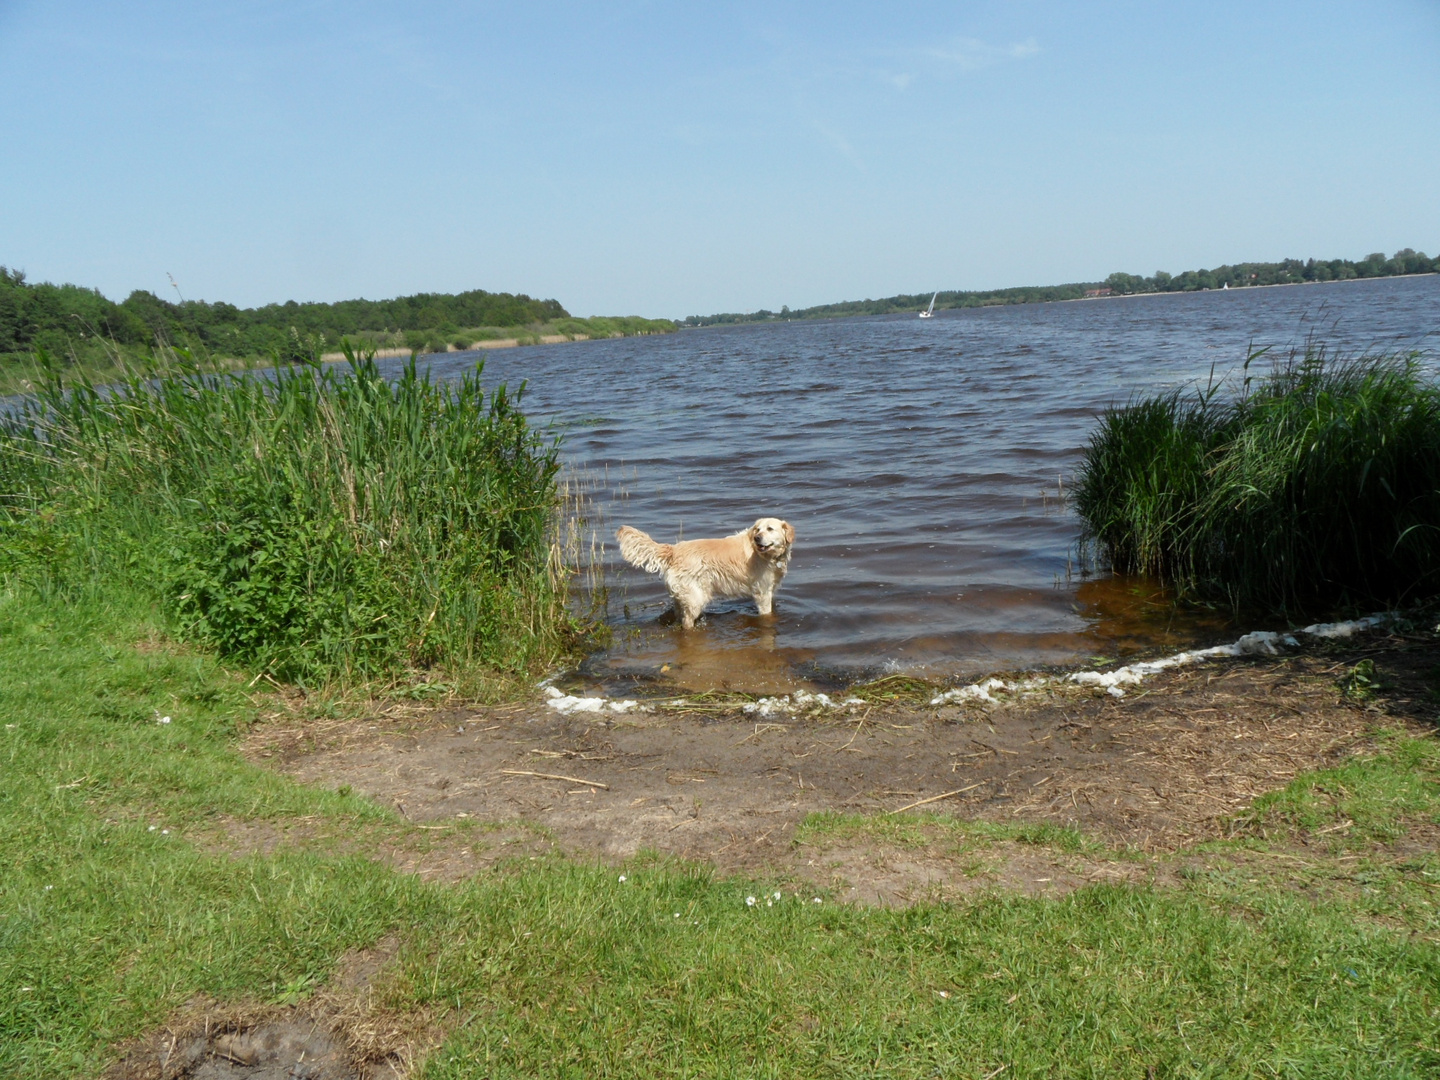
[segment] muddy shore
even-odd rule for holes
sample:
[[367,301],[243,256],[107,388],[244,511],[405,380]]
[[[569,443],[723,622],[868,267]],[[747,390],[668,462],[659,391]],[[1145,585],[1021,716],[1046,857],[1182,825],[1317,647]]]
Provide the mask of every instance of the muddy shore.
[[[1378,732],[1430,733],[1438,713],[1431,685],[1440,650],[1433,638],[1374,635],[1285,657],[1232,659],[1165,673],[1125,699],[1082,689],[1017,704],[936,708],[901,703],[761,721],[727,706],[611,716],[558,714],[540,703],[485,708],[393,709],[357,722],[272,720],[249,733],[245,751],[252,759],[304,782],[345,789],[394,808],[418,826],[480,825],[421,851],[396,847],[378,854],[426,877],[459,878],[502,860],[558,854],[617,863],[646,852],[709,863],[719,871],[814,883],[855,901],[894,903],[1000,885],[1028,892],[1061,892],[1094,880],[1151,880],[1161,871],[1153,858],[1253,829],[1253,801],[1303,773],[1375,751]],[[1073,830],[1106,849],[1102,856],[998,840],[977,858],[973,842],[952,858],[942,835],[949,823],[1050,826]],[[894,845],[843,828],[814,828],[817,814],[923,818],[936,843]],[[223,847],[250,851],[306,841],[305,825],[226,825]],[[1345,689],[1344,674],[1365,658],[1384,673],[1384,695],[1356,695]]]

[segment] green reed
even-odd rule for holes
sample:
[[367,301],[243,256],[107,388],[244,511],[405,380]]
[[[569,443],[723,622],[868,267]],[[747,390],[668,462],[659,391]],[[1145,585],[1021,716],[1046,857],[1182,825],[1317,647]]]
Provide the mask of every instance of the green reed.
[[1240,394],[1225,400],[1214,388],[1154,396],[1107,412],[1090,441],[1074,496],[1081,519],[1117,571],[1157,575],[1190,597],[1296,613],[1341,605],[1414,602],[1440,593],[1440,390],[1422,371],[1419,354],[1337,357],[1314,345],[1276,365],[1267,376],[1252,379],[1248,370],[1264,351],[1251,354]]
[[133,374],[116,386],[63,385],[57,377],[0,424],[0,571],[29,574],[52,588],[71,588],[122,577],[151,589],[179,635],[283,678],[304,682],[353,684],[418,677],[461,679],[529,672],[555,659],[576,627],[565,611],[566,575],[550,532],[557,505],[557,449],[532,429],[503,385],[487,393],[475,372],[454,383],[433,383],[410,362],[394,382],[382,378],[371,355],[357,356],[347,344],[345,365],[283,368],[263,375],[202,374],[181,352],[160,379]]

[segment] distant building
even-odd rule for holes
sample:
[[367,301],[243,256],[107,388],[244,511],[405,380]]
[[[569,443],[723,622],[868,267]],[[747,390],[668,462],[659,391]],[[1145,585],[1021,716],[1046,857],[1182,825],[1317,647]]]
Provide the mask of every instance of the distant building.
[[1110,296],[1112,293],[1112,289],[1108,287],[1100,287],[1102,288],[1087,289],[1084,294],[1085,298],[1101,298]]

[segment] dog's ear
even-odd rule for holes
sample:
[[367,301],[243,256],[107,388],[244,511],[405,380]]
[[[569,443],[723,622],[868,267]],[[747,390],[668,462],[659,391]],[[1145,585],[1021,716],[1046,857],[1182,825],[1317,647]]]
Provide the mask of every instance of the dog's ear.
[[787,547],[794,544],[796,537],[795,529],[786,521],[782,521],[781,523],[787,546]]

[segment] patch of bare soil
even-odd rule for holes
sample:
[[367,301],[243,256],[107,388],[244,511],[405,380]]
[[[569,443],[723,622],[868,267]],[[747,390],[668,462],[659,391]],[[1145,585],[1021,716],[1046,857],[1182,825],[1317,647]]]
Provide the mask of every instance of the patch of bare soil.
[[445,1025],[426,1014],[391,1012],[377,1005],[371,983],[396,954],[397,943],[388,938],[373,949],[346,955],[331,985],[297,1006],[222,1004],[204,998],[191,1001],[159,1029],[122,1046],[118,1060],[105,1072],[105,1080],[405,1080],[420,1053],[440,1043]]
[[901,906],[923,901],[945,901],[992,889],[1028,895],[1055,896],[1095,883],[1149,883],[1171,873],[1142,858],[1125,862],[1093,854],[1069,855],[1046,847],[1010,842],[954,843],[937,836],[932,843],[894,844],[879,838],[852,838],[837,842],[810,842],[801,847],[803,867],[795,867],[801,877],[830,889],[836,900],[886,906]]
[[[1426,694],[1440,651],[1434,643],[1380,637],[1339,652],[1208,665],[1167,673],[1124,699],[1076,693],[990,709],[879,706],[852,714],[757,722],[737,712],[717,716],[664,711],[636,716],[560,716],[542,705],[451,710],[342,723],[260,726],[248,737],[248,754],[302,781],[351,790],[396,808],[413,823],[498,822],[509,830],[433,846],[428,852],[380,852],[422,874],[459,877],[502,857],[553,850],[612,861],[651,851],[709,862],[720,869],[845,886],[858,899],[902,898],[997,883],[1038,892],[1101,879],[1136,880],[1154,870],[1020,845],[924,856],[812,830],[805,844],[794,843],[797,824],[819,810],[874,815],[911,806],[975,821],[1068,825],[1133,852],[1164,852],[1220,835],[1257,796],[1364,748],[1377,725],[1429,730],[1433,709]],[[1361,657],[1371,657],[1390,687],[1380,703],[1348,699],[1336,681]]]

